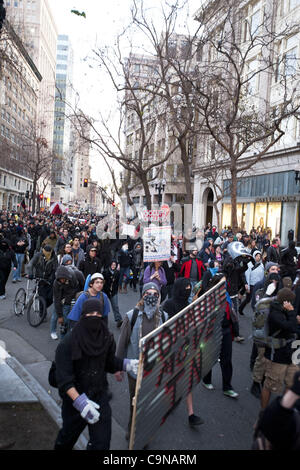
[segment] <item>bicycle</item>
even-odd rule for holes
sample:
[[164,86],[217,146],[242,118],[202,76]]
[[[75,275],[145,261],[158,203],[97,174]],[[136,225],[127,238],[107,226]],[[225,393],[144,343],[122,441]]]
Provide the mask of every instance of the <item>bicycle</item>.
[[24,315],[26,309],[28,323],[33,327],[37,327],[43,322],[46,317],[47,313],[47,308],[45,299],[38,294],[38,289],[40,281],[50,284],[49,282],[43,279],[35,278],[35,286],[30,294],[30,279],[27,280],[26,290],[23,288],[18,289],[14,301],[14,312],[17,316]]

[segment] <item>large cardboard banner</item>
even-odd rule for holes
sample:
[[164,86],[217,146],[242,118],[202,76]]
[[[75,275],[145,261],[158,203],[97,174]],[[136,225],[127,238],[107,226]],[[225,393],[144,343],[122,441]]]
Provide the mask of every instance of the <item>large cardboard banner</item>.
[[144,262],[162,261],[170,259],[171,254],[171,226],[151,226],[144,228],[143,242],[144,248]]
[[129,449],[134,450],[139,450],[149,443],[156,433],[164,423],[169,415],[184,397],[188,395],[192,390],[211,369],[219,358],[222,338],[222,329],[221,324],[225,313],[226,301],[225,277],[219,283],[158,328],[140,340],[140,355]]

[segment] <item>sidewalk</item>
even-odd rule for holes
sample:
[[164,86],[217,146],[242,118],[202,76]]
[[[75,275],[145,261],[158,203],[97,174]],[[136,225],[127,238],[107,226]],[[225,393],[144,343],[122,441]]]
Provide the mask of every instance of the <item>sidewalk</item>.
[[[61,422],[61,415],[60,398],[56,390],[48,384],[48,373],[51,363],[15,332],[0,328],[0,449],[23,450],[52,450]],[[112,423],[112,433],[111,450],[127,449],[127,443],[124,438],[124,431],[113,418]],[[86,430],[78,440],[75,449],[80,450],[86,449],[88,435]],[[27,365],[22,365],[16,357],[9,352],[14,350],[17,357],[22,358],[22,362]]]

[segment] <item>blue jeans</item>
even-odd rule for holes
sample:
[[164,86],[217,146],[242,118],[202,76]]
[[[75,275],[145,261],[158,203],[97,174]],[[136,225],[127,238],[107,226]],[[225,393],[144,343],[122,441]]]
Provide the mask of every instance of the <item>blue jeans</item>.
[[[56,333],[57,324],[58,318],[58,314],[57,316],[56,312],[54,307],[50,322],[50,333]],[[71,305],[63,305],[63,312],[64,324],[67,328],[68,326],[68,321],[67,317],[70,312],[71,308]],[[64,334],[61,334],[61,338],[64,337]]]
[[25,255],[26,254],[16,253],[17,265],[17,269],[15,270],[13,270],[13,280],[21,280],[21,270]]
[[[130,267],[120,267],[120,274],[119,283],[119,287],[122,287],[123,282],[125,283],[126,286],[129,283]],[[124,275],[125,275],[125,279],[124,282],[123,280]]]
[[118,301],[118,294],[116,294],[110,298],[110,300],[114,316],[115,321],[117,322],[122,321],[122,317],[119,310]]

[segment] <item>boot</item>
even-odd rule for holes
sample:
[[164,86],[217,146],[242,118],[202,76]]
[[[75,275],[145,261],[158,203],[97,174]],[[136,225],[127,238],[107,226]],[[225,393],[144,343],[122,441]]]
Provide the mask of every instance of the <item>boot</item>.
[[257,382],[253,381],[253,383],[250,390],[251,394],[255,396],[256,398],[260,399],[261,395],[261,384]]

